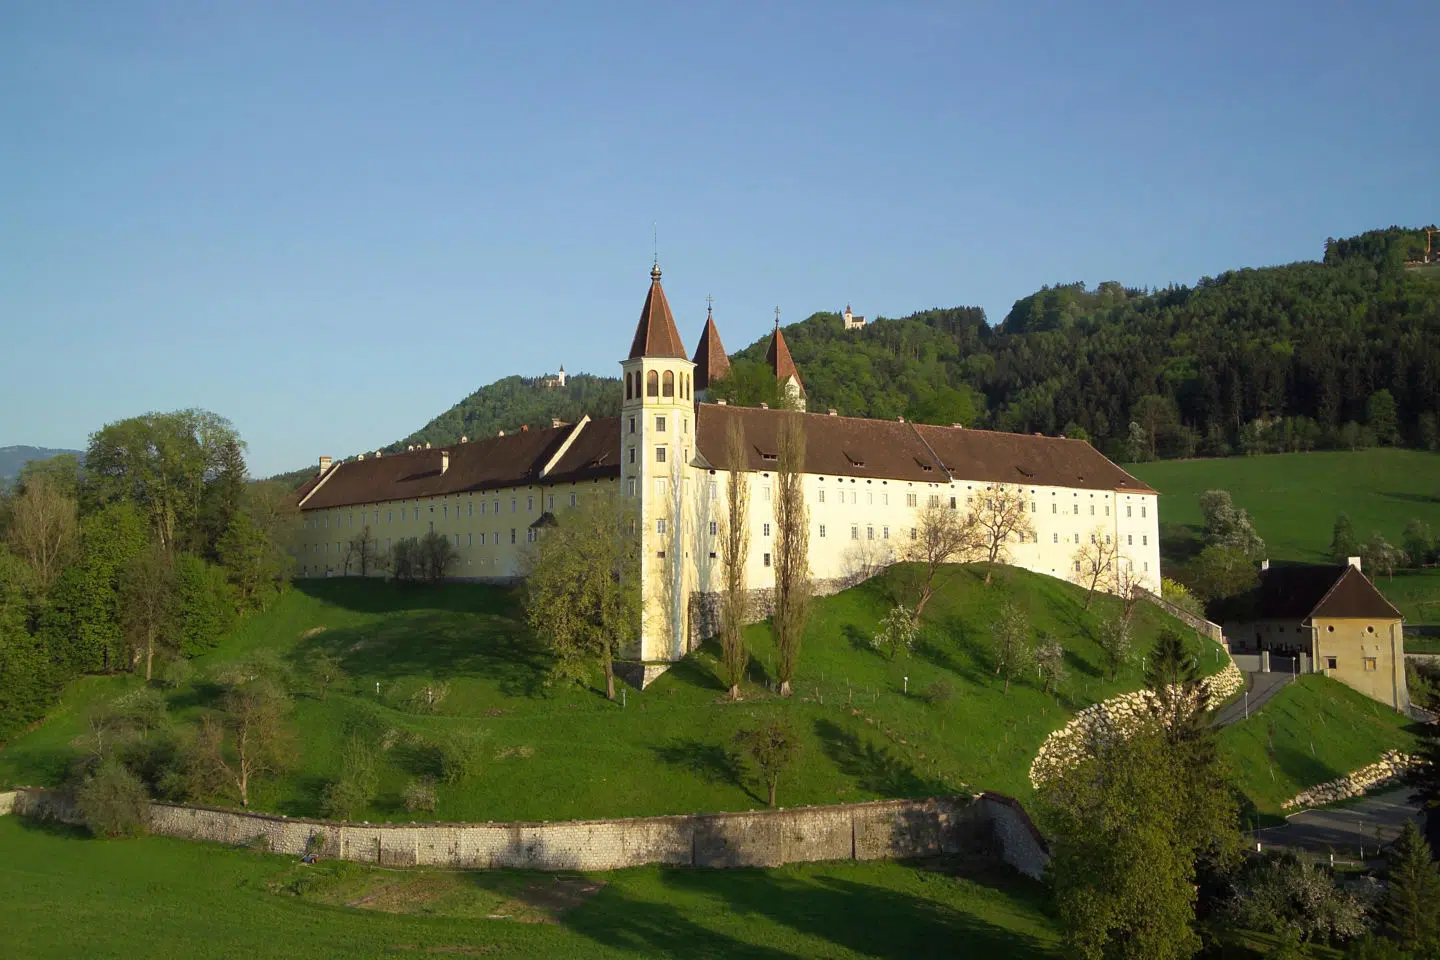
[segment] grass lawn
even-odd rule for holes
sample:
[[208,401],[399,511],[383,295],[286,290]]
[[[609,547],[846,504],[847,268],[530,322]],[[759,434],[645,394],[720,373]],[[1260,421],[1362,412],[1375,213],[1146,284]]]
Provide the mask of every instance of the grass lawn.
[[[1126,468],[1162,493],[1161,507],[1162,529],[1169,524],[1187,525],[1198,531],[1201,521],[1198,499],[1205,490],[1230,490],[1238,506],[1249,510],[1273,560],[1327,562],[1333,523],[1339,512],[1348,513],[1361,540],[1378,531],[1398,546],[1406,523],[1415,517],[1440,534],[1440,454],[1411,450],[1379,448],[1355,452],[1333,451],[1135,464]],[[1406,571],[1376,584],[1401,609],[1409,623],[1440,623],[1440,569]]]
[[1259,710],[1221,732],[1221,744],[1231,759],[1241,789],[1262,814],[1280,814],[1280,804],[1311,786],[1331,780],[1375,761],[1388,749],[1413,750],[1417,742],[1406,718],[1337,681],[1318,675],[1307,675],[1286,686]]
[[[100,842],[76,832],[4,817],[0,821],[0,939],[7,955],[20,957],[165,957],[254,958],[411,956],[608,957],[657,956],[778,958],[795,956],[908,958],[943,954],[1027,958],[1058,956],[1058,933],[1045,912],[1039,884],[943,862],[919,866],[883,862],[818,864],[772,870],[701,871],[643,868],[590,876],[492,872],[378,871],[349,864],[302,868],[291,858],[160,838]],[[359,906],[344,906],[350,893],[371,897]]]
[[[546,686],[547,661],[519,620],[510,592],[472,584],[410,589],[381,582],[330,580],[297,584],[263,614],[249,619],[195,666],[198,677],[217,664],[262,647],[299,663],[314,649],[341,655],[352,682],[323,701],[307,686],[296,696],[291,724],[296,733],[290,770],[251,789],[253,808],[304,816],[318,815],[321,791],[340,771],[341,746],[352,732],[385,745],[378,799],[357,820],[551,820],[748,809],[763,807],[763,791],[730,749],[735,730],[770,712],[787,714],[802,736],[801,758],[781,779],[778,802],[785,806],[994,790],[1029,797],[1027,770],[1042,740],[1082,706],[1142,685],[1139,661],[1168,617],[1146,604],[1138,607],[1135,658],[1113,681],[1104,677],[1095,633],[1101,616],[1114,613],[1119,602],[1102,596],[1086,611],[1083,591],[1057,579],[1003,567],[986,587],[981,567],[956,568],[928,609],[925,641],[913,655],[889,661],[867,643],[892,602],[890,592],[900,569],[815,604],[792,699],[783,702],[766,690],[775,656],[766,624],[747,633],[753,657],[745,702],[728,705],[714,676],[714,650],[702,649],[642,692],[628,689],[624,708],[575,685]],[[74,683],[46,723],[0,750],[0,784],[56,785],[65,777],[90,704],[138,684],[130,677],[90,677]],[[1044,695],[1030,679],[1004,693],[990,660],[990,630],[1000,602],[1009,599],[1026,609],[1034,628],[1064,644],[1071,676],[1057,694]],[[435,814],[406,813],[399,798],[409,779],[434,769],[430,744],[459,730],[485,738],[482,771],[453,786],[442,785]],[[213,704],[216,690],[202,679],[168,693],[172,718],[189,727]],[[449,689],[433,713],[419,712],[408,696],[426,686]],[[1218,647],[1205,640],[1200,661],[1209,672],[1223,665]]]

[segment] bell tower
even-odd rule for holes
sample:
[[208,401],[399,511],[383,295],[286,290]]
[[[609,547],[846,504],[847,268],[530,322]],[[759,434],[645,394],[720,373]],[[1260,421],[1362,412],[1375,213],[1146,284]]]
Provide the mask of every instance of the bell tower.
[[640,583],[642,602],[639,657],[645,662],[677,660],[688,648],[688,604],[690,587],[686,554],[689,542],[685,528],[690,481],[688,475],[695,442],[694,363],[688,359],[661,283],[661,270],[656,262],[651,271],[651,282],[627,360],[622,361],[623,397],[621,412],[621,493],[635,505],[640,545]]

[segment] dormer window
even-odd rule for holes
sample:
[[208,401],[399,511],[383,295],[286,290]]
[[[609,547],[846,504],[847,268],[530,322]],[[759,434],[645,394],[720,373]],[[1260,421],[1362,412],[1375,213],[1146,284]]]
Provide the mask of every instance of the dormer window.
[[851,465],[855,467],[865,467],[865,461],[862,457],[847,450],[843,451],[844,455]]

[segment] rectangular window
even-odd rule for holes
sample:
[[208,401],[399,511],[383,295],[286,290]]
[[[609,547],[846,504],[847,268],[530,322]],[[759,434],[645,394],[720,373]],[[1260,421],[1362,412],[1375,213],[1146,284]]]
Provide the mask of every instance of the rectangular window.
[[949,499],[949,505],[952,510],[958,509],[958,502],[956,497],[952,496]]
[[890,536],[890,531],[888,526],[882,526],[882,539],[888,540]]
[[940,503],[940,496],[932,494],[928,498],[928,503],[929,507],[937,507]]
[[1074,506],[1074,514],[1079,516],[1080,512],[1080,506],[1077,502]]
[[817,502],[822,504],[826,502],[825,499],[825,489],[821,489],[817,491]]
[[1362,657],[1363,671],[1372,672],[1377,670],[1377,658],[1373,657]]
[[1090,541],[1093,546],[1096,542],[1096,536],[1093,532],[1090,536]]
[[772,498],[772,491],[770,485],[762,486],[762,499],[766,502],[770,502]]
[[1333,670],[1337,669],[1337,657],[1330,656],[1325,658],[1326,662],[1326,669]]
[[1126,505],[1126,517],[1131,519],[1132,513],[1132,509],[1131,505]]
[[1142,564],[1142,567],[1144,572],[1148,572],[1148,561],[1147,561]]
[[501,514],[501,501],[497,499],[493,501],[492,508],[493,513],[497,515]]
[[1052,536],[1052,543],[1058,544],[1058,533],[1054,533]]
[[717,552],[711,551],[708,555],[709,559],[713,560],[717,558]]
[[656,520],[656,533],[662,535],[667,532],[667,519],[661,518]]
[[1108,517],[1110,516],[1110,506],[1107,504],[1105,507],[1105,516]]
[[1052,515],[1058,514],[1058,503],[1052,503]]
[[387,553],[391,547],[391,539],[387,538],[385,542]]
[[888,506],[888,493],[881,493],[881,502],[882,506]]
[[859,529],[858,524],[852,524],[850,530],[852,541],[859,541]]
[[479,536],[480,540],[480,545],[484,546],[486,542],[486,534],[482,532]]
[[771,554],[767,552],[763,554],[763,565],[767,568],[771,567]]
[[517,506],[518,502],[517,498],[511,498],[511,510],[512,514],[517,513]]
[[664,415],[655,416],[655,428],[657,432],[666,432],[667,426],[667,419]]
[[574,492],[569,495],[569,505],[573,507],[577,506],[577,496]]
[[628,431],[630,434],[634,434],[636,429],[636,418],[632,416],[628,421]]
[[663,463],[667,462],[667,448],[663,446],[657,446],[655,449],[655,461],[658,463]]
[[474,505],[472,500],[472,502],[467,503],[467,517],[472,517],[474,512],[473,509]]
[[1105,536],[1105,542],[1107,545],[1111,543],[1111,535],[1107,534]]
[[455,545],[457,549],[461,546],[461,535],[457,533],[453,536],[455,536]]
[[513,546],[516,542],[516,528],[510,528],[510,542]]
[[718,535],[718,525],[717,521],[710,521],[708,527],[709,525],[709,533],[712,537]]
[[1127,546],[1133,546],[1133,535],[1127,535]]
[[656,496],[662,499],[666,497],[668,488],[666,477],[655,478],[654,484]]
[[875,533],[873,525],[867,525],[866,532],[867,535],[866,538],[869,541],[873,541],[875,538]]
[[916,540],[918,537],[918,532],[917,528],[912,527],[910,530],[910,537],[912,541]]
[[1147,514],[1147,508],[1142,505],[1141,508],[1141,518],[1145,518]]
[[393,518],[392,511],[387,511],[387,523],[392,522]]
[[533,543],[537,540],[538,532],[534,527],[527,529],[527,542]]
[[1142,535],[1142,546],[1148,545],[1148,535]]
[[818,535],[821,539],[826,537],[826,524],[819,524],[818,529]]
[[547,496],[547,509],[553,511],[554,507],[554,498],[553,494]]
[[768,522],[763,524],[763,536],[768,537],[771,535],[771,526]]
[[1095,505],[1090,503],[1089,510],[1090,515],[1095,515]]
[[627,496],[634,498],[637,494],[637,481],[633,478],[627,480]]
[[867,491],[867,505],[873,505],[874,501],[873,491]]
[[418,522],[420,518],[420,509],[417,505],[414,509],[414,519]]
[[442,518],[448,519],[448,506],[442,506]]
[[713,501],[718,499],[718,483],[715,481],[708,481],[708,498]]
[[487,510],[487,504],[482,500],[480,504],[480,512],[482,516],[486,514]]
[[628,460],[630,464],[636,463],[636,448],[632,446],[628,451]]
[[913,493],[906,493],[906,507],[917,507],[917,495]]
[[1081,560],[1075,560],[1073,566],[1075,571],[1078,572],[1081,570]]
[[1032,514],[1037,512],[1037,502],[1032,500],[1030,503],[1030,511]]

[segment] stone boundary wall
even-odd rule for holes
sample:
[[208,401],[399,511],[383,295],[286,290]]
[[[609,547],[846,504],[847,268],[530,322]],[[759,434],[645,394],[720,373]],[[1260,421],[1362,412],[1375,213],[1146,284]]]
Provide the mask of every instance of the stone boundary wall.
[[[696,649],[703,640],[719,634],[721,627],[721,614],[723,595],[720,591],[708,592],[693,591],[689,597],[690,650]],[[772,616],[774,609],[774,588],[757,588],[748,591],[745,623],[755,623]],[[812,597],[830,596],[863,582],[869,576],[860,576],[811,580]]]
[[11,813],[15,805],[16,795],[16,791],[9,791],[5,792],[0,792],[0,817]]
[[[236,845],[260,842],[273,852],[299,856],[313,843],[322,857],[396,866],[437,866],[471,869],[509,868],[600,871],[650,864],[712,868],[771,867],[794,862],[915,858],[958,853],[991,854],[1030,876],[1038,876],[1049,859],[1048,848],[1017,802],[986,793],[977,798],[954,797],[727,813],[548,823],[363,824],[331,822],[153,801],[149,806],[148,827],[151,834]],[[80,819],[68,797],[56,791],[23,788],[11,794],[15,815],[73,823]]]
[[[1154,695],[1143,689],[1121,695],[1090,706],[1079,712],[1063,727],[1051,733],[1042,744],[1032,764],[1029,775],[1032,786],[1037,788],[1057,774],[1080,760],[1092,738],[1127,737],[1149,715]],[[1233,661],[1228,659],[1226,666],[1219,672],[1204,679],[1211,703],[1218,706],[1244,686],[1244,677]]]
[[1142,597],[1205,636],[1219,644],[1228,651],[1229,647],[1220,625],[1196,616],[1165,600],[1160,596],[1142,588],[1137,588]]
[[1388,786],[1398,783],[1410,769],[1424,762],[1421,757],[1392,749],[1381,756],[1380,760],[1350,773],[1343,777],[1313,786],[1281,804],[1283,811],[1322,806],[1342,800],[1360,796],[1377,787]]

